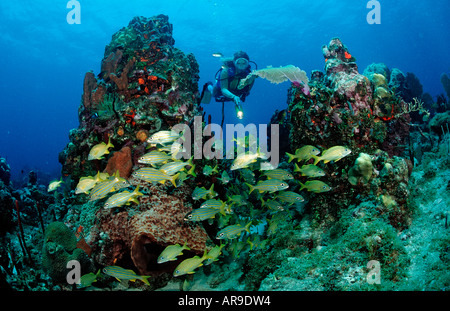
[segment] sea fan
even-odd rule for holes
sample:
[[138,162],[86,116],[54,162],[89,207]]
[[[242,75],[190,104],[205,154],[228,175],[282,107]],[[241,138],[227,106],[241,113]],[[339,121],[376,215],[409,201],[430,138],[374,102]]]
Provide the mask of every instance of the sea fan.
[[271,67],[268,67],[264,69],[256,70],[252,71],[246,78],[241,81],[240,86],[245,86],[246,82],[251,76],[256,75],[263,78],[268,80],[273,83],[279,84],[287,80],[289,80],[294,83],[298,83],[302,84],[307,85],[309,80],[306,74],[306,72],[295,66],[291,65],[287,65],[287,66],[275,68]]

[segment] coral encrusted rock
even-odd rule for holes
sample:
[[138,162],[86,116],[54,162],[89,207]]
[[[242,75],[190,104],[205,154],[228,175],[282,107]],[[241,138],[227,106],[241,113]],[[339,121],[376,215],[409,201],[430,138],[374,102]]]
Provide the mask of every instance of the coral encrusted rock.
[[[202,255],[210,238],[200,224],[187,222],[183,219],[192,209],[192,192],[196,186],[192,181],[183,182],[177,179],[177,187],[170,183],[151,182],[138,179],[132,173],[147,165],[137,162],[142,155],[155,149],[147,141],[151,135],[161,130],[167,130],[177,124],[190,124],[194,117],[201,116],[198,105],[198,64],[192,54],[186,54],[174,47],[173,28],[164,14],[152,17],[134,17],[131,22],[113,35],[110,43],[106,46],[100,73],[96,76],[90,71],[85,76],[82,99],[79,110],[80,127],[69,132],[70,142],[60,156],[60,160],[63,164],[63,173],[71,176],[73,189],[83,176],[95,176],[98,172],[106,172],[111,175],[117,171],[121,177],[127,179],[131,186],[127,189],[115,189],[103,199],[91,201],[83,194],[79,195],[80,200],[87,200],[81,205],[73,208],[72,217],[65,220],[73,228],[83,227],[87,244],[91,247],[91,257],[99,266],[117,265],[152,277],[149,282],[156,286],[170,277],[179,261],[157,264],[156,259],[165,247],[172,244],[187,244],[189,248],[179,260],[186,256]],[[117,191],[133,191],[138,185],[142,195],[136,199],[140,202],[104,209],[105,201]],[[109,141],[114,145],[104,159],[88,160],[89,150],[98,143]]]
[[97,76],[91,71],[86,73],[83,85],[83,93],[78,111],[80,124],[79,128],[72,130],[69,136],[70,141],[66,148],[60,153],[59,160],[63,165],[63,174],[70,175],[75,186],[80,177],[94,175],[105,168],[108,159],[88,161],[87,156],[91,148],[102,141],[107,143],[110,138],[115,148],[110,150],[112,154],[126,146],[132,150],[132,159],[136,158],[134,153],[147,143],[142,134],[150,135],[161,129],[166,129],[178,123],[187,123],[200,113],[198,107],[198,93],[199,67],[193,54],[186,54],[174,47],[174,40],[172,36],[172,26],[165,15],[159,15],[150,18],[136,17],[131,20],[128,26],[121,29],[112,36],[112,41],[106,46],[104,57],[101,63],[101,71]]

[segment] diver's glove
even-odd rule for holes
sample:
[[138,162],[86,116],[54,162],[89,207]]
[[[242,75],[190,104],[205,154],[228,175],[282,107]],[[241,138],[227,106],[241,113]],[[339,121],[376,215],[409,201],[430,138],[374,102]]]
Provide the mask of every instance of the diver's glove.
[[236,105],[240,105],[241,104],[241,100],[240,97],[235,95],[233,98],[233,100]]

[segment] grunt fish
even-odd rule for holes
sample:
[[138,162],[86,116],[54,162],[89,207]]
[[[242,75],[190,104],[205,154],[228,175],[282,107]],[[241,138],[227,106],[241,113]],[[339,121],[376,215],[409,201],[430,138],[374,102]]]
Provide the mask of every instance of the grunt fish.
[[180,138],[183,134],[180,134],[175,132],[171,130],[163,130],[158,132],[151,135],[147,142],[151,144],[162,144],[162,145],[173,142]]
[[203,174],[207,176],[209,176],[213,174],[217,174],[219,173],[218,170],[218,166],[217,163],[213,169],[212,167],[208,165],[204,166],[203,170]]
[[288,163],[295,159],[299,162],[303,160],[307,161],[313,157],[314,155],[318,155],[320,153],[319,149],[313,146],[309,145],[305,145],[295,151],[295,154],[286,153],[288,156]]
[[260,181],[254,186],[247,183],[246,182],[247,185],[250,189],[249,193],[256,189],[257,190],[261,193],[267,191],[272,193],[273,192],[280,191],[288,188],[289,186],[286,182],[276,179],[267,179],[269,180]]
[[97,277],[98,277],[100,273],[100,268],[95,275],[93,272],[84,275],[79,278],[77,285],[78,288],[83,288],[91,286],[92,284],[93,283],[97,281]]
[[258,158],[264,158],[265,156],[259,152],[255,152],[257,153],[243,153],[238,155],[234,160],[230,168],[230,170],[234,170],[248,167],[249,164],[256,162]]
[[198,187],[195,188],[192,194],[192,198],[195,200],[204,199],[208,196],[209,196],[212,198],[218,195],[217,194],[213,189],[214,189],[214,184],[212,184],[209,190],[203,187],[200,188]]
[[234,239],[238,237],[241,233],[242,231],[246,231],[250,234],[249,228],[252,223],[252,221],[250,221],[247,225],[243,226],[241,224],[231,225],[224,228],[217,233],[216,238],[217,239]]
[[296,163],[295,165],[294,172],[300,172],[302,176],[308,176],[308,178],[313,177],[318,177],[325,176],[325,172],[320,168],[313,164],[303,165],[300,169]]
[[203,265],[209,265],[218,260],[217,258],[222,254],[221,250],[227,244],[220,244],[222,245],[217,245],[208,252],[207,257],[209,257],[209,258],[205,260],[205,264]]
[[103,157],[105,154],[109,154],[109,152],[108,148],[113,147],[115,146],[110,142],[111,138],[112,137],[109,137],[108,142],[106,145],[104,142],[99,143],[92,147],[90,151],[88,156],[88,160],[103,159]]
[[309,191],[316,193],[320,193],[330,191],[331,189],[332,188],[325,183],[321,181],[317,180],[311,180],[313,181],[308,181],[304,184],[300,182],[301,187],[300,190],[301,190],[305,188]]
[[288,180],[289,180],[293,179],[293,175],[289,172],[283,169],[272,169],[274,170],[269,170],[265,171],[262,175],[267,176],[268,179]]
[[159,169],[166,174],[170,176],[182,170],[187,166],[191,166],[191,170],[187,173],[192,175],[193,172],[191,171],[194,166],[192,162],[193,157],[191,157],[187,162],[179,161],[175,161],[169,162],[160,167]]
[[114,277],[118,280],[120,281],[125,280],[129,280],[135,282],[136,279],[138,279],[145,283],[145,284],[150,285],[147,279],[151,276],[140,276],[136,274],[133,270],[125,269],[121,267],[117,266],[108,266],[102,269],[104,274]]
[[194,270],[203,265],[203,261],[204,261],[210,257],[207,256],[206,249],[202,257],[196,256],[192,257],[194,258],[189,258],[181,262],[175,269],[173,275],[175,277],[187,274],[191,274],[195,273]]
[[81,177],[77,185],[75,190],[75,194],[85,193],[86,194],[99,182],[101,181],[100,175],[99,171],[95,177],[89,176],[85,177]]
[[186,221],[201,221],[212,218],[215,218],[215,215],[219,213],[220,211],[219,209],[211,208],[207,207],[209,208],[199,208],[195,209],[187,214],[184,219]]
[[51,182],[50,183],[47,190],[49,192],[55,191],[61,184],[62,182],[63,184],[62,178],[61,176],[60,180],[55,180]]
[[179,174],[174,175],[170,176],[158,169],[153,168],[149,167],[143,167],[134,172],[133,175],[136,178],[144,180],[151,183],[158,182],[164,185],[167,180],[169,180],[176,188],[177,186],[175,182],[179,175]]
[[185,250],[190,250],[190,249],[187,245],[187,240],[182,247],[178,244],[168,246],[162,251],[157,260],[158,265],[159,264],[170,261],[175,261],[177,256],[181,256],[184,249]]
[[170,160],[172,159],[172,157],[164,152],[154,150],[145,154],[138,159],[138,163],[147,164],[154,166],[157,164],[166,163]]
[[125,204],[129,205],[132,202],[139,204],[139,202],[136,198],[143,195],[139,190],[139,186],[137,186],[133,192],[124,191],[113,195],[105,202],[104,208],[107,209],[117,207],[119,207]]
[[304,198],[299,194],[292,191],[282,191],[277,194],[276,198],[284,202],[286,202],[292,204],[304,202]]
[[351,149],[341,146],[335,146],[323,151],[321,156],[313,155],[313,157],[315,160],[314,165],[318,165],[316,164],[323,160],[325,164],[331,161],[338,161],[351,153]]
[[107,196],[110,192],[114,192],[124,187],[130,186],[127,180],[119,176],[119,172],[117,171],[115,175],[111,179],[103,181],[97,184],[91,191],[89,197],[89,201],[92,201],[101,199]]

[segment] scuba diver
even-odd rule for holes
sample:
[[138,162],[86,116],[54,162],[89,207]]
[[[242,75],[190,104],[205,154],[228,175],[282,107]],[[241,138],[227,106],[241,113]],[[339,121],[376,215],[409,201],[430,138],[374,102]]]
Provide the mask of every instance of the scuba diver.
[[224,118],[224,103],[228,101],[234,101],[236,112],[238,119],[243,119],[243,112],[241,104],[250,93],[250,91],[253,86],[256,75],[252,75],[243,85],[240,85],[241,80],[245,78],[250,74],[251,70],[250,61],[257,67],[256,63],[249,60],[249,56],[244,51],[239,51],[234,54],[233,59],[224,59],[222,68],[216,73],[215,79],[216,80],[214,84],[210,82],[205,83],[201,95],[200,103],[209,104],[212,96],[215,98],[216,102],[222,102],[222,119],[221,126],[223,126]]

